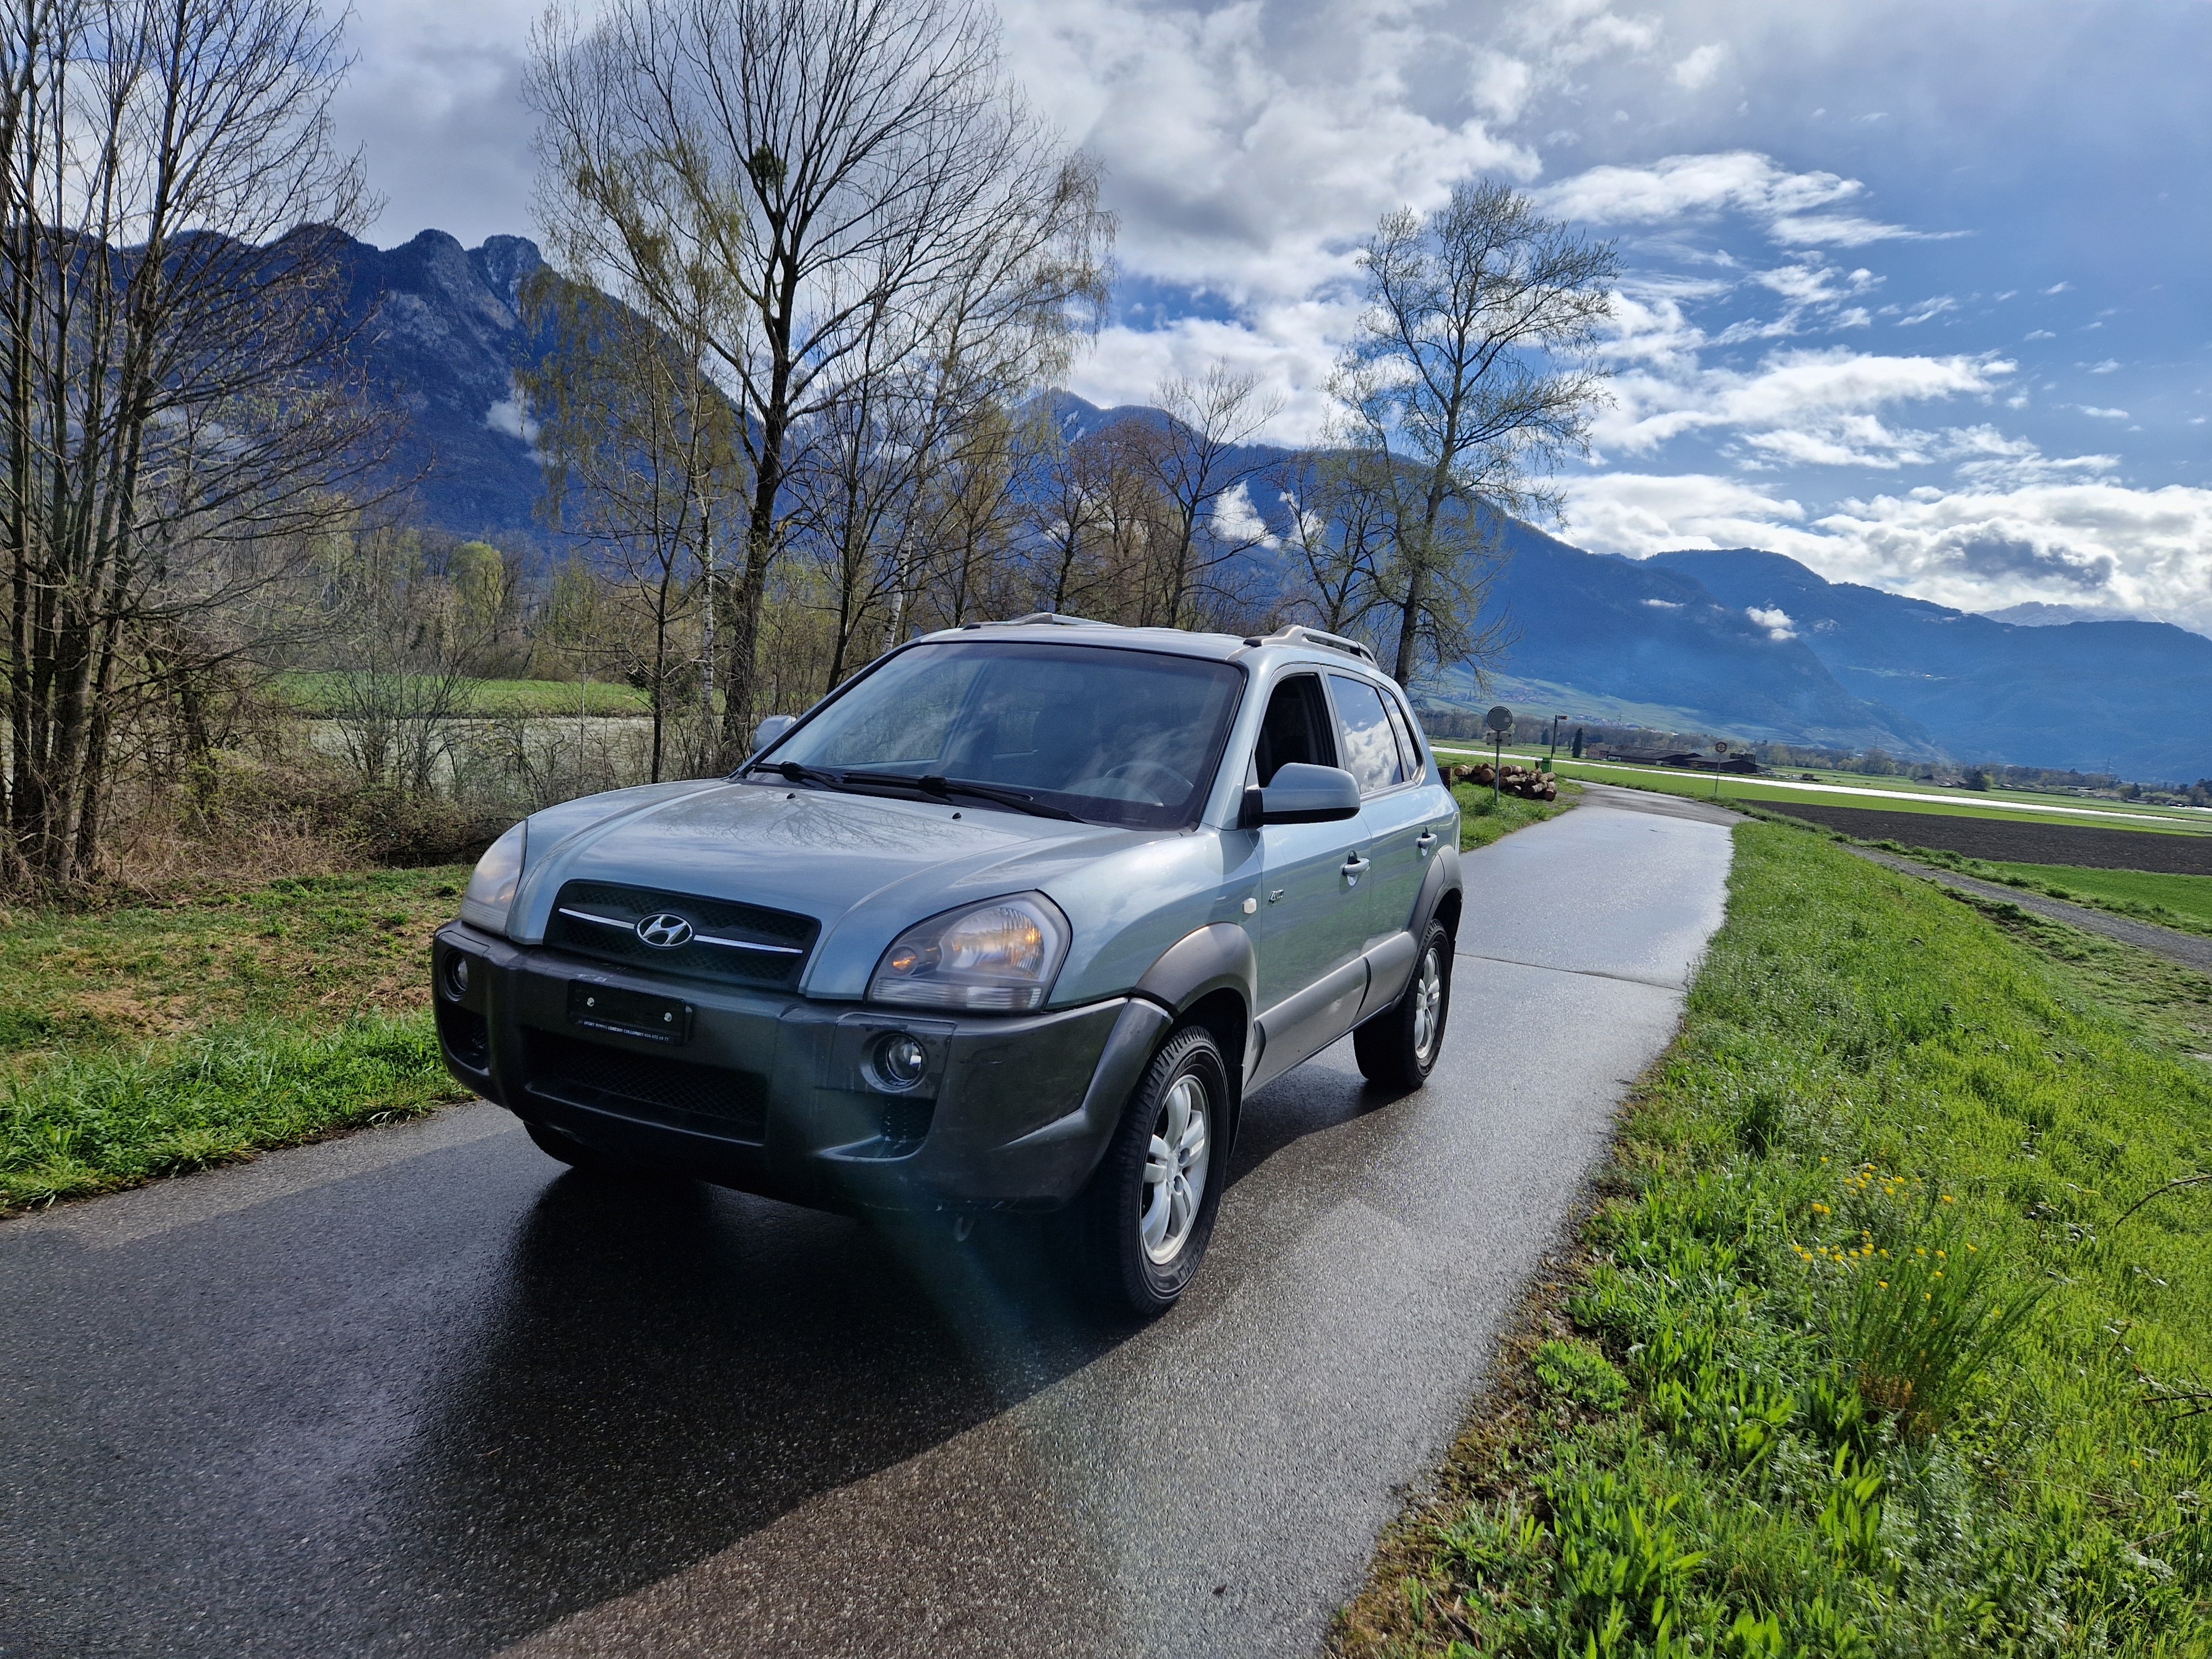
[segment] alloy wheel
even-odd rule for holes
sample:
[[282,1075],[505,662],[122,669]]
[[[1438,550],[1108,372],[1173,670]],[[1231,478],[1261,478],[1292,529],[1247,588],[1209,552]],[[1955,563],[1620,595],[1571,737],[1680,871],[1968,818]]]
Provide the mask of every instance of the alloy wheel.
[[1142,1246],[1152,1263],[1163,1267],[1173,1261],[1188,1244],[1205,1192],[1211,1156],[1211,1112],[1207,1090],[1200,1077],[1186,1074],[1176,1078],[1164,1097],[1151,1134],[1139,1193],[1138,1222]]
[[1413,1046],[1417,1056],[1425,1066],[1431,1058],[1441,1032],[1443,981],[1438,953],[1432,948],[1424,952],[1416,986],[1413,1012]]

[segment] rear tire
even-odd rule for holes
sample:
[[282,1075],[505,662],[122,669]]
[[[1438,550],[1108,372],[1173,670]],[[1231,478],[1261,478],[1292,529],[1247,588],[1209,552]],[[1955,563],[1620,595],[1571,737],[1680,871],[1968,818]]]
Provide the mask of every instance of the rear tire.
[[1440,1054],[1449,1013],[1452,938],[1441,924],[1431,922],[1425,931],[1410,981],[1396,1003],[1353,1031],[1355,1057],[1362,1076],[1378,1085],[1410,1091],[1424,1086]]
[[1191,1025],[1170,1034],[1147,1069],[1091,1180],[1070,1208],[1079,1266],[1107,1304],[1152,1318],[1172,1306],[1194,1277],[1209,1242],[1227,1167],[1217,1153],[1224,1151],[1231,1097],[1230,1072],[1211,1033]]

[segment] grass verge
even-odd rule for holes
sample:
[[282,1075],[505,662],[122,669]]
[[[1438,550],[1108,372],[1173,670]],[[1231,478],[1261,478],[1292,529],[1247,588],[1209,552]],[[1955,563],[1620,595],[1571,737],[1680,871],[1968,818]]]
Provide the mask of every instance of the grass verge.
[[95,910],[27,909],[0,913],[0,1213],[241,1157],[459,1097],[439,1062],[428,1015],[428,937],[453,911],[465,869],[441,868],[301,878]]
[[1367,1589],[1339,1619],[1334,1650],[1362,1656],[2201,1654],[2212,1626],[2212,1188],[2168,1185],[2212,1170],[2212,1068],[2187,1053],[2212,1026],[2212,981],[2006,906],[1972,907],[1790,826],[1754,822],[1738,829],[1729,914],[1691,992],[1680,1037],[1644,1080],[1576,1257],[1535,1291],[1488,1396],[1431,1491],[1386,1535]]
[[240,1158],[266,1149],[428,1110],[441,1101],[464,1097],[444,1070],[429,1015],[420,1012],[402,1016],[364,1015],[325,1030],[258,1021],[223,1024],[180,1042],[65,1056],[10,1082],[0,1103],[0,1214],[64,1198],[83,1196]]
[[1578,786],[1562,781],[1556,802],[1533,801],[1500,793],[1494,803],[1490,785],[1461,784],[1452,791],[1462,808],[1461,850],[1464,852],[1487,846],[1516,830],[1559,816],[1578,803],[1582,792]]

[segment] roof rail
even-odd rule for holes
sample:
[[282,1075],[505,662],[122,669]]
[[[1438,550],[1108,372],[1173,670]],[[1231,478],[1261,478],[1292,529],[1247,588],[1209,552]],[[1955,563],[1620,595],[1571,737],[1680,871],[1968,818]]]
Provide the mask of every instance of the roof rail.
[[1036,611],[1016,617],[967,623],[963,626],[967,629],[998,626],[1054,625],[1070,627],[1110,628],[1117,624],[1057,612]]
[[1374,665],[1377,661],[1374,653],[1366,645],[1356,640],[1303,625],[1292,624],[1267,636],[1263,643],[1302,643],[1322,647],[1357,657]]

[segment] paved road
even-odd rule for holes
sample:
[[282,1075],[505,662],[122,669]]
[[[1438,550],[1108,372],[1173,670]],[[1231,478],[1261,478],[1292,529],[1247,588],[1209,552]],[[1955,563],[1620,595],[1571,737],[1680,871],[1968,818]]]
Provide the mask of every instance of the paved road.
[[1449,1441],[1504,1317],[1604,1147],[1612,1107],[1671,1035],[1687,973],[1720,915],[1729,843],[1711,812],[1650,796],[1613,805],[1591,804],[1469,858],[1472,905],[1443,1066],[1425,1092],[1394,1099],[1362,1085],[1344,1045],[1254,1097],[1206,1273],[1182,1306],[1151,1327],[1105,1326],[1060,1307],[1023,1229],[902,1235],[724,1192],[609,1193],[558,1173],[498,1110],[483,1105],[0,1225],[0,1655],[179,1656],[963,1654],[1281,1655],[1310,1650],[1361,1577],[1376,1532]]
[[1877,849],[1855,848],[1848,849],[1868,860],[1985,898],[2006,903],[2127,943],[2199,971],[2212,972],[2212,938],[2136,921],[2092,907],[2074,904],[2043,895],[1969,877]]

